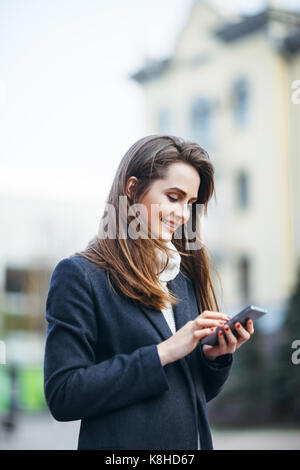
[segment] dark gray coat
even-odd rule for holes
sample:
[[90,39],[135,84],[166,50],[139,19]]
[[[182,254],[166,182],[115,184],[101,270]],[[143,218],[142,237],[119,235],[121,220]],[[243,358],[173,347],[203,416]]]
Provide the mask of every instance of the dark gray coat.
[[[77,255],[60,260],[52,273],[46,306],[47,333],[44,362],[44,389],[46,401],[53,417],[59,421],[82,420],[77,449],[100,449],[197,450],[197,430],[199,430],[202,449],[213,449],[207,413],[207,402],[212,399],[220,392],[228,378],[232,366],[233,356],[228,354],[219,357],[214,361],[208,361],[205,357],[200,344],[187,356],[163,367],[158,355],[157,345],[173,335],[161,311],[144,307],[117,290],[117,295],[111,288],[104,271],[91,262]],[[181,269],[180,273],[167,285],[181,300],[174,310],[177,330],[199,314],[193,285]]]

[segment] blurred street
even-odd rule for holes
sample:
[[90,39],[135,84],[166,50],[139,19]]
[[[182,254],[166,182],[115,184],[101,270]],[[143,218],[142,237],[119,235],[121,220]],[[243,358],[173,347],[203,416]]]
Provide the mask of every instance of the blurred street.
[[42,413],[19,413],[15,430],[7,432],[0,425],[0,450],[44,450],[48,449],[55,450],[76,450],[80,424],[80,421],[62,422],[57,421],[47,412]]
[[[55,420],[47,413],[27,414],[22,412],[19,417],[17,426],[15,430],[11,432],[4,431],[3,426],[0,427],[0,450],[76,450],[80,421],[68,422],[59,422]],[[300,450],[300,430],[251,429],[251,430],[212,430],[214,446],[215,450],[253,450],[257,449],[268,450]]]

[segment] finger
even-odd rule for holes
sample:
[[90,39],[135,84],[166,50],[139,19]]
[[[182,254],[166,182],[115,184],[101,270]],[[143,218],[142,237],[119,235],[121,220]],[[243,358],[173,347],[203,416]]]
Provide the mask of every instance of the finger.
[[227,343],[225,337],[225,336],[222,330],[219,330],[218,333],[218,339],[220,351],[220,355],[225,354],[227,351]]
[[237,339],[233,333],[232,332],[230,327],[229,326],[225,326],[224,328],[226,337],[227,337],[228,343],[228,349],[230,352],[234,352],[236,348],[237,344]]
[[198,328],[213,327],[224,326],[225,322],[224,320],[220,320],[205,318],[197,318],[195,321],[195,327]]
[[246,327],[247,331],[250,333],[251,336],[254,332],[254,327],[253,322],[250,318],[246,323]]
[[194,331],[193,333],[194,337],[200,340],[207,336],[213,334],[211,333],[215,332],[216,328],[202,328],[204,329],[199,329]]
[[200,314],[198,318],[200,317],[205,318],[212,318],[217,319],[219,318],[224,320],[227,321],[231,318],[230,316],[222,312],[218,312],[210,311],[205,310]]
[[248,341],[250,337],[250,333],[246,330],[244,328],[240,323],[236,323],[235,325],[235,329],[237,332],[239,336],[238,340],[242,339],[244,341]]

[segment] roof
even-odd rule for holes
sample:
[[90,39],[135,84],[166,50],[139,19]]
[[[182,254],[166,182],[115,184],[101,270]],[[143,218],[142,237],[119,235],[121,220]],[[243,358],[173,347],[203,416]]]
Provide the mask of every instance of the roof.
[[255,15],[248,16],[243,16],[242,20],[238,22],[225,24],[222,27],[215,31],[216,36],[226,42],[229,42],[237,40],[252,33],[262,29],[271,21],[275,21],[284,23],[294,28],[299,28],[300,32],[300,13],[280,9],[268,8],[263,11]]
[[260,13],[252,16],[244,17],[242,20],[236,23],[231,23],[223,25],[221,28],[215,31],[215,35],[220,39],[226,42],[230,42],[239,39],[244,36],[256,31],[262,28],[267,23],[268,19],[268,14],[266,10]]
[[158,61],[154,61],[154,60],[149,62],[139,71],[129,77],[133,79],[140,83],[146,82],[149,78],[153,78],[157,76],[161,76],[162,73],[167,69],[169,64],[172,58],[168,58],[163,60]]
[[[267,8],[265,10],[254,15],[244,15],[237,21],[230,23],[225,23],[219,28],[213,32],[217,38],[225,43],[230,43],[241,39],[266,27],[270,21],[277,21],[287,24],[293,32],[289,33],[286,37],[277,41],[278,49],[284,53],[293,54],[300,49],[300,13],[281,9]],[[161,76],[168,68],[173,58],[171,57],[165,59],[148,61],[141,69],[129,77],[140,83],[144,83],[154,78]]]

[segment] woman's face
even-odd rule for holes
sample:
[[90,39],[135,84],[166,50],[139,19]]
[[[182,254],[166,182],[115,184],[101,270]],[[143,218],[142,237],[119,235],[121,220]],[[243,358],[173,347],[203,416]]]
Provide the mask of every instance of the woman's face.
[[[151,237],[164,241],[171,241],[174,232],[178,227],[187,222],[190,216],[190,211],[188,204],[196,203],[200,182],[200,176],[196,169],[191,165],[181,162],[177,162],[169,166],[166,178],[154,181],[151,188],[148,192],[138,203],[143,205],[144,215],[147,215],[148,224],[151,232]],[[128,181],[130,186],[130,179],[134,187],[135,182],[130,177]]]

